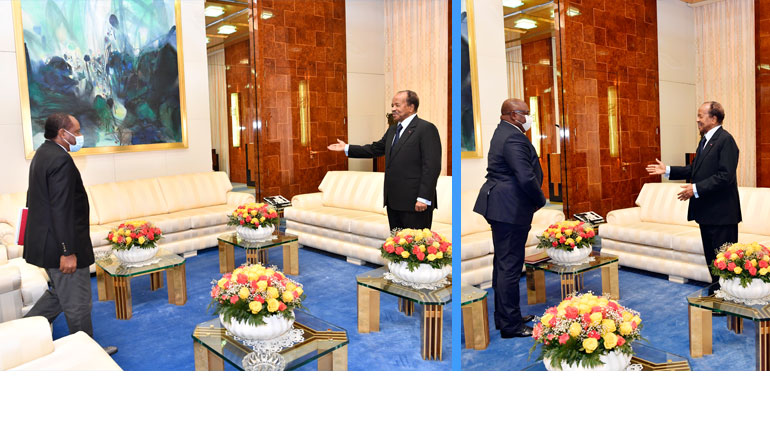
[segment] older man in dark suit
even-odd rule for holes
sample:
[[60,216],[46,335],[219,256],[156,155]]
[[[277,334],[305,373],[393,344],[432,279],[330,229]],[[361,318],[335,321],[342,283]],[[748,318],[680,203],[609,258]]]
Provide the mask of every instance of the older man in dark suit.
[[525,246],[534,213],[547,202],[541,189],[543,176],[536,150],[524,133],[530,129],[532,121],[527,104],[519,99],[508,99],[502,103],[500,122],[494,133],[490,145],[486,181],[481,189],[473,210],[485,217],[492,229],[494,250],[493,281],[495,308],[494,315],[496,328],[500,330],[502,338],[527,337],[532,335],[532,328],[525,324],[534,318],[530,315],[522,317],[520,309],[520,294],[519,283],[525,255]]
[[419,99],[416,93],[410,90],[397,92],[391,103],[392,115],[397,124],[389,128],[380,140],[367,145],[349,145],[338,139],[338,143],[327,146],[330,151],[345,151],[350,158],[368,158],[386,156],[386,167],[384,175],[384,204],[387,208],[390,229],[413,228],[420,229],[431,228],[433,212],[437,207],[436,184],[441,171],[441,143],[438,131],[434,124],[417,117],[416,113],[419,106]]
[[[725,114],[722,105],[714,101],[702,103],[698,111],[696,120],[701,137],[693,162],[685,166],[668,166],[656,159],[657,164],[648,165],[647,170],[651,175],[664,175],[672,180],[688,179],[691,183],[683,185],[678,197],[681,201],[689,200],[688,213],[688,221],[696,221],[699,225],[706,264],[710,265],[716,257],[716,250],[726,243],[734,243],[738,241],[738,224],[742,219],[736,173],[739,155],[739,149],[731,134],[721,127]],[[717,284],[719,277],[712,275],[712,281]],[[717,288],[713,286],[712,293]]]

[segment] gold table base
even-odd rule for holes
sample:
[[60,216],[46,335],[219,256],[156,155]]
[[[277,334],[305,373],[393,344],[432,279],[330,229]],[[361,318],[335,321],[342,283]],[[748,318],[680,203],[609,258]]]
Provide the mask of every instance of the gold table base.
[[[136,276],[122,277],[111,276],[96,264],[98,301],[115,301],[116,319],[127,320],[132,317],[132,298],[130,280]],[[176,305],[185,305],[187,300],[185,263],[178,266],[162,269],[149,273],[151,290],[155,291],[163,287],[163,273],[165,271],[168,285],[168,303]],[[144,273],[135,276],[148,275]]]
[[[527,265],[526,270],[527,294],[528,305],[546,303],[545,280],[545,271],[536,269]],[[616,262],[601,266],[602,288],[602,294],[607,294],[609,299],[619,300],[618,263]],[[584,289],[583,273],[575,274],[570,273],[560,274],[561,298],[563,300],[573,294],[580,292]]]
[[489,332],[488,309],[487,299],[486,297],[481,300],[462,306],[462,314],[465,337],[465,348],[469,349],[482,350],[486,349],[489,344]]
[[[297,241],[281,244],[283,255],[283,273],[287,275],[299,275],[298,252],[299,247]],[[235,269],[234,250],[235,245],[220,241],[218,242],[220,273],[227,273],[231,272]],[[246,249],[246,258],[248,264],[260,264],[266,267],[269,263],[268,256],[268,249]]]

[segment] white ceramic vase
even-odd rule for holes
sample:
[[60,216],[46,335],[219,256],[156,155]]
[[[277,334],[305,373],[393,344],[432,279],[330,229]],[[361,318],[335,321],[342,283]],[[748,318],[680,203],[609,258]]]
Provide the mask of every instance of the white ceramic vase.
[[730,296],[746,300],[755,300],[770,299],[770,283],[766,283],[759,279],[754,279],[745,287],[741,286],[739,278],[725,279],[720,277],[719,282],[722,290],[726,291]]
[[294,314],[292,311],[292,318],[288,319],[281,315],[271,315],[264,318],[264,324],[260,325],[253,325],[247,322],[241,321],[233,318],[229,321],[224,320],[222,313],[219,315],[220,321],[225,328],[232,334],[244,340],[257,341],[264,341],[274,339],[282,335],[291,329],[294,322]]
[[391,273],[400,279],[409,282],[420,284],[429,284],[438,282],[446,278],[451,272],[451,265],[447,265],[439,269],[434,268],[427,264],[420,264],[414,271],[410,271],[406,262],[390,262],[388,266]]
[[547,248],[546,251],[547,255],[555,262],[561,264],[573,264],[581,262],[589,257],[592,251],[592,246],[577,248],[575,248],[569,251],[553,248]]
[[600,359],[604,364],[594,367],[585,367],[580,363],[576,365],[567,365],[566,362],[562,361],[561,368],[555,368],[551,366],[550,358],[547,357],[543,360],[546,370],[551,371],[625,371],[629,365],[632,355],[623,353],[617,350],[614,350],[606,354],[601,355]]
[[135,264],[144,262],[153,258],[158,252],[159,248],[156,246],[149,248],[141,248],[135,246],[127,250],[112,250],[115,256],[122,264]]
[[236,231],[238,236],[242,239],[248,241],[258,241],[266,239],[272,235],[275,229],[274,225],[270,225],[265,227],[261,226],[255,229],[242,226],[237,226]]

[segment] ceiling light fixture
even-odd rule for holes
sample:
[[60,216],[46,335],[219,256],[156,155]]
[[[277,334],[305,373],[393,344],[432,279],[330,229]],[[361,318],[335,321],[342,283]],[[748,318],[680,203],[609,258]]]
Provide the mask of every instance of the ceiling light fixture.
[[237,30],[236,26],[232,25],[223,25],[218,28],[218,33],[220,34],[229,35],[235,33]]
[[525,29],[532,29],[537,27],[537,23],[534,21],[530,19],[520,19],[516,21],[515,26],[516,28]]
[[270,11],[263,11],[261,14],[261,18],[264,20],[266,20],[271,18],[275,15]]
[[524,3],[520,0],[502,0],[502,3],[504,7],[512,8],[516,8],[522,6],[523,6]]
[[208,17],[218,17],[224,14],[225,12],[224,8],[220,6],[207,6],[204,10],[204,15]]

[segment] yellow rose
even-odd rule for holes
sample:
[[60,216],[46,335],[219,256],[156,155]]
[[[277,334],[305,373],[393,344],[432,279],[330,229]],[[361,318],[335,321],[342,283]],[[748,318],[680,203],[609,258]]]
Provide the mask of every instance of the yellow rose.
[[557,232],[555,235],[555,239],[556,237],[557,239],[562,237],[562,236],[561,232]]
[[139,237],[137,241],[141,245],[145,243],[146,239],[142,236],[143,237]]
[[421,252],[425,253],[426,252],[426,248],[425,245],[420,245],[419,247],[421,251]]
[[759,275],[761,276],[765,276],[768,272],[768,269],[766,268],[761,268],[759,271]]
[[267,269],[264,271],[264,275],[266,275],[268,277],[272,277],[275,273],[276,272],[272,269]]
[[566,313],[565,310],[566,309],[560,308],[562,309],[557,308],[557,314],[556,316],[560,318],[564,317]]
[[131,233],[131,231],[129,230],[125,230],[124,234],[126,237],[130,237]]
[[245,300],[250,294],[250,292],[248,288],[246,287],[241,287],[241,288],[238,293],[238,295],[240,298]]
[[256,217],[252,218],[252,219],[250,223],[254,224],[258,223],[258,219]]
[[225,283],[226,285],[227,280],[223,278],[217,282],[217,283],[220,288],[224,288]]
[[113,237],[112,241],[115,243],[119,242],[118,241],[118,235],[113,235]]
[[619,329],[619,333],[620,331],[621,335],[626,336],[632,333],[633,329],[630,323],[628,322],[624,322],[620,325]]
[[440,248],[440,243],[437,241],[436,240],[433,244],[433,247],[438,248]]
[[602,322],[602,328],[604,332],[611,333],[616,331],[616,326],[615,322],[611,319],[603,319]]
[[613,333],[606,333],[603,337],[604,343],[604,347],[609,350],[613,348],[617,345],[618,339],[617,335]]
[[573,242],[575,241],[571,238],[567,239],[565,243],[568,245],[575,243]]
[[730,257],[730,260],[736,260],[738,257],[739,256],[735,253],[732,253]]
[[541,319],[541,323],[545,326],[549,326],[549,321],[554,317],[552,314],[548,313],[549,314],[545,314]]
[[125,239],[126,243],[126,244],[130,244],[133,240],[130,236]]
[[406,244],[406,240],[403,238],[401,238],[398,243],[401,245],[402,245]]
[[257,282],[257,287],[259,291],[264,291],[267,287],[267,281],[263,280]]
[[734,271],[735,274],[740,274],[742,271],[741,267],[736,266],[733,271]]
[[602,313],[600,312],[595,312],[590,315],[590,319],[592,324],[597,324],[601,322],[602,322]]
[[302,295],[304,291],[303,292],[303,288],[299,287],[296,290],[297,294],[301,296]]
[[545,238],[549,238],[549,233],[548,231],[544,231],[543,233],[543,237]]
[[634,316],[634,315],[629,312],[625,311],[622,313],[622,317],[624,322],[628,322],[632,320]]
[[293,301],[294,301],[294,297],[292,293],[287,291],[282,295],[282,299],[284,303],[289,303]]
[[573,232],[572,229],[565,229],[564,231],[564,235],[566,236],[570,236],[572,233]]
[[407,251],[405,251],[401,253],[402,258],[408,258],[410,255],[411,254]]
[[274,312],[278,310],[279,306],[279,302],[276,298],[271,298],[267,300],[267,308],[269,312]]
[[291,291],[295,290],[297,286],[293,283],[292,282],[288,282],[285,287],[285,288],[287,291]]
[[638,316],[637,316],[633,318],[631,322],[633,322],[637,324],[637,328],[641,323],[642,321],[640,317]]
[[577,337],[582,331],[582,327],[579,323],[575,322],[573,322],[570,326],[568,331],[571,337]]
[[584,303],[580,303],[578,306],[579,312],[581,315],[586,313],[590,312],[591,308],[590,306]]
[[580,236],[579,236],[575,239],[576,243],[580,243],[582,241],[582,237]]
[[598,300],[598,305],[601,307],[606,307],[610,301],[606,298],[603,297]]
[[584,340],[583,339],[582,345],[585,350],[585,352],[590,354],[591,353],[598,347],[598,342],[596,339],[592,338],[588,338]]
[[716,258],[719,259],[724,259],[724,253],[720,253],[722,252],[718,253]]
[[752,266],[756,268],[758,264],[756,259],[752,259],[751,262]]
[[278,298],[279,296],[279,292],[277,288],[271,286],[267,288],[267,294],[268,298]]
[[121,235],[125,235],[125,229],[121,228],[119,230],[118,228],[117,234]]
[[762,259],[767,262],[770,262],[770,255],[765,255]]
[[437,259],[442,259],[444,256],[443,252],[440,251],[435,254]]
[[428,253],[427,258],[430,261],[434,261],[436,259],[436,255],[434,254],[429,254]]

